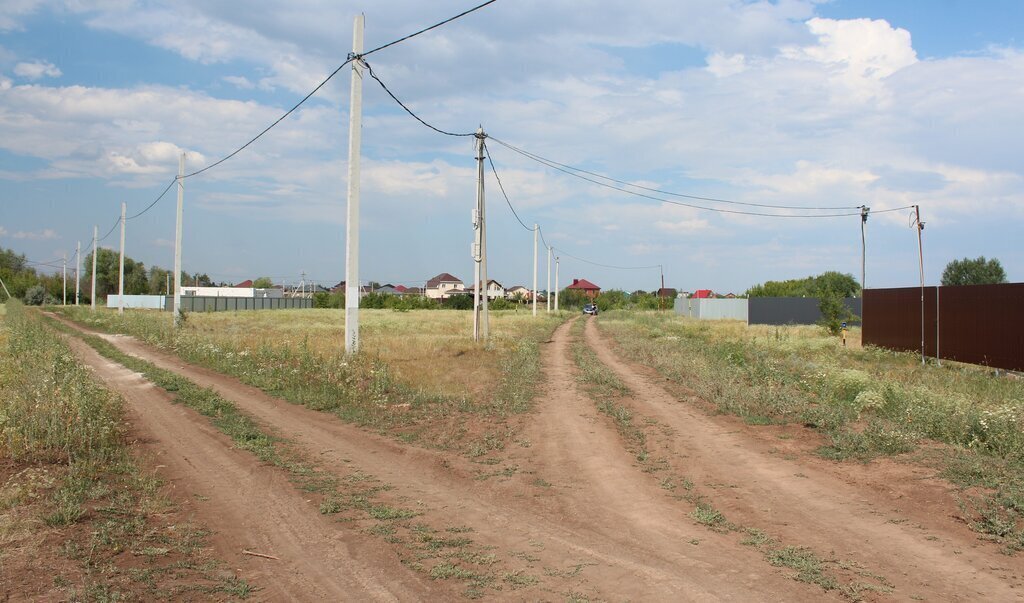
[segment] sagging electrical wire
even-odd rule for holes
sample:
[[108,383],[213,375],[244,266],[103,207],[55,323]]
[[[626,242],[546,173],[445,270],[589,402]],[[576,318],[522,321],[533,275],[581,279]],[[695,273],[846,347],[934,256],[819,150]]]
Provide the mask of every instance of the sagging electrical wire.
[[485,141],[483,144],[483,149],[487,158],[500,190],[509,208],[516,219],[522,226],[525,229],[532,232],[535,228],[533,228],[526,225],[519,216],[512,204],[504,188],[501,180],[497,172],[493,161],[488,150]]
[[362,61],[371,77],[375,80],[394,101],[411,116],[429,129],[444,135],[456,137],[468,137],[475,136],[475,132],[463,133],[450,132],[434,126],[423,119],[415,113],[397,97],[375,73],[369,63]]
[[[778,209],[817,211],[839,209],[861,209],[858,207],[813,208],[749,203],[674,193],[628,183],[628,182],[552,161],[504,142],[492,136],[487,137],[521,155],[553,169],[596,185],[647,199],[700,210],[728,214],[780,218],[830,218],[854,216],[861,216],[860,211],[822,214],[783,214],[726,209],[705,206],[677,201],[635,191],[595,179],[600,178],[614,183],[668,195],[709,201]],[[895,208],[891,210],[880,210],[876,213],[901,210],[906,208]],[[592,179],[584,174],[595,176]]]
[[136,214],[127,217],[126,220],[131,220],[140,216],[147,212],[158,203],[175,184],[178,180],[177,176],[175,176],[168,185],[159,196],[144,209]]

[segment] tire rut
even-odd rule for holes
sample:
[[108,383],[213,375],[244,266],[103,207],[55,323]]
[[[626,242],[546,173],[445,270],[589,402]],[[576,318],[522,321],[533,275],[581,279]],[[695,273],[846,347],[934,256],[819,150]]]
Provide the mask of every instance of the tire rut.
[[946,539],[926,539],[927,533],[917,527],[887,518],[893,501],[880,498],[809,463],[779,458],[760,449],[744,431],[723,425],[685,402],[680,402],[652,379],[650,373],[619,359],[598,332],[595,319],[587,321],[584,339],[600,360],[630,389],[632,407],[675,431],[671,447],[675,459],[685,459],[687,470],[700,482],[730,485],[722,499],[728,516],[772,534],[782,534],[786,540],[856,561],[889,580],[895,587],[895,598],[924,597],[929,600],[1023,600],[1020,561],[991,551],[989,547],[945,532]]

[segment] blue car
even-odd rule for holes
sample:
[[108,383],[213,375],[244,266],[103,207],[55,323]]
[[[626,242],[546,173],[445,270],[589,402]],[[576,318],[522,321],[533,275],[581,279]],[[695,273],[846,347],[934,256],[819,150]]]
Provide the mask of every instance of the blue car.
[[599,311],[597,304],[586,304],[583,308],[583,313],[589,315],[597,315]]

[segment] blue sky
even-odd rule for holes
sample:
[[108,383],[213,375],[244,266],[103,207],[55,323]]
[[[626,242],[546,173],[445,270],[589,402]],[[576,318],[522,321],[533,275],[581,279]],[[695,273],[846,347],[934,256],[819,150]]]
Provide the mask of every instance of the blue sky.
[[[933,284],[952,258],[999,257],[1013,282],[1024,280],[1024,248],[1018,243],[1024,217],[1024,3],[1016,1],[784,1],[652,0],[633,3],[502,0],[454,23],[368,57],[377,74],[424,119],[446,130],[470,131],[481,125],[495,138],[555,160],[652,188],[742,202],[803,207],[868,205],[876,211],[917,204],[923,209],[926,279]],[[366,47],[374,47],[468,8],[473,2],[251,2],[243,12],[234,1],[67,1],[13,0],[0,4],[0,245],[48,262],[89,244],[94,223],[103,235],[116,221],[123,200],[132,214],[146,207],[175,176],[179,152],[188,152],[191,171],[222,157],[263,129],[342,62],[351,48],[352,18],[360,10],[366,14]],[[539,223],[547,241],[566,254],[610,265],[664,265],[667,286],[741,292],[753,284],[837,270],[860,276],[860,218],[809,219],[741,216],[674,205],[603,189],[537,164],[492,141],[488,149],[522,220]],[[328,285],[343,279],[349,76],[347,69],[268,135],[225,164],[185,182],[184,268],[234,282],[263,275],[294,283],[302,272]],[[469,279],[475,170],[471,140],[437,135],[406,116],[370,79],[364,89],[361,277],[412,286],[442,271]],[[873,214],[868,223],[868,286],[909,286],[917,283],[917,242],[904,211]],[[505,285],[530,284],[533,236],[516,222],[487,170],[490,273]],[[172,266],[175,198],[171,193],[146,214],[128,222],[127,253],[149,265]],[[612,270],[564,257],[561,285],[583,276],[606,288],[651,289],[658,285],[658,270]],[[743,206],[694,201],[723,210]],[[100,244],[116,246],[117,232]]]

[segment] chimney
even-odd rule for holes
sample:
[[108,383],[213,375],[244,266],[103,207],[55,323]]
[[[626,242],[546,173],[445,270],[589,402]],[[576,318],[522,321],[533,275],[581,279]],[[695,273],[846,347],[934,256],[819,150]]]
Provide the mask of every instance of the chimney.
[[573,281],[572,285],[574,285],[578,284],[579,280],[574,278]]

